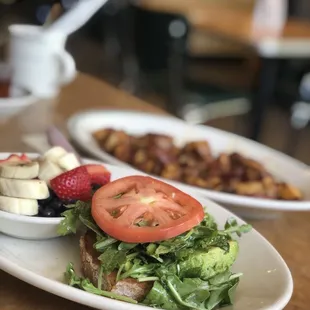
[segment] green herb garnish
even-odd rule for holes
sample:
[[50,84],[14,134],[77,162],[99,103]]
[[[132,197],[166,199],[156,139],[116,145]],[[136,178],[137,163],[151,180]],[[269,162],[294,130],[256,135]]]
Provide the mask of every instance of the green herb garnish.
[[65,283],[66,283],[71,286],[81,289],[87,292],[106,297],[135,304],[138,302],[130,298],[116,294],[111,292],[105,291],[95,287],[88,279],[85,279],[77,276],[75,272],[74,267],[72,263],[69,263],[67,267],[66,271],[64,275]]

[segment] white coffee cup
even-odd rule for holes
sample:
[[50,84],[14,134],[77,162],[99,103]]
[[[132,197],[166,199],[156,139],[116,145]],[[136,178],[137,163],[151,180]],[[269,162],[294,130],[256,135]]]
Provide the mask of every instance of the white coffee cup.
[[65,50],[65,45],[67,37],[65,34],[54,31],[47,31],[42,27],[30,25],[14,24],[9,27],[10,37],[10,46],[9,61],[11,69],[11,82],[14,88],[20,88],[29,92],[33,95],[42,98],[51,98],[57,96],[61,86],[71,82],[74,78],[76,74],[76,69],[74,60],[70,54]]

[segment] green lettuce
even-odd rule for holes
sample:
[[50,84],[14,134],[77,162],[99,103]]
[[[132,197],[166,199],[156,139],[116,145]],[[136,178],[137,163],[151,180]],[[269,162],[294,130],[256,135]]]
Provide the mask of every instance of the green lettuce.
[[61,214],[64,218],[59,225],[57,231],[58,235],[63,236],[70,234],[75,234],[79,228],[80,228],[88,222],[90,222],[93,229],[95,229],[95,233],[100,235],[101,234],[100,230],[93,220],[91,216],[91,206],[90,202],[77,201],[74,205],[68,205],[66,211]]
[[[133,278],[140,282],[151,281],[154,285],[142,303],[154,307],[175,310],[191,309],[208,310],[227,305],[232,304],[234,300],[234,293],[239,282],[240,274],[233,274],[230,269],[238,253],[238,242],[232,238],[247,232],[251,229],[250,225],[239,225],[235,219],[229,219],[226,223],[223,230],[219,230],[212,216],[206,215],[204,219],[200,224],[188,231],[174,238],[158,242],[148,243],[128,243],[117,240],[106,234],[99,228],[92,218],[89,203],[77,202],[75,206],[71,206],[63,214],[64,218],[58,229],[59,235],[65,235],[76,232],[81,229],[91,230],[96,236],[94,247],[98,253],[98,258],[101,263],[100,273],[107,273],[117,270],[117,281],[126,278]],[[106,292],[93,286],[88,279],[84,279],[76,276],[72,265],[69,265],[65,274],[66,283],[92,293],[117,299],[124,300],[123,296],[116,296],[110,292]]]
[[163,277],[160,281],[156,281],[152,289],[146,297],[143,303],[156,307],[168,309],[195,309],[210,310],[217,306],[222,306],[232,304],[235,290],[239,282],[239,278],[242,274],[233,274],[228,270],[206,281],[202,280],[199,278],[184,278],[182,281],[176,274],[170,274]]

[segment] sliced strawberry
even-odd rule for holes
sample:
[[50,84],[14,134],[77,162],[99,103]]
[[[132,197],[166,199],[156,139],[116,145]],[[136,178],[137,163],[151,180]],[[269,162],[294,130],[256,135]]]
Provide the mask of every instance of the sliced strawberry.
[[57,196],[61,199],[68,200],[80,200],[85,201],[90,200],[92,192],[91,186],[90,177],[87,170],[85,166],[81,166],[76,168],[62,174],[58,176],[50,181],[50,185],[53,190]]
[[30,160],[27,156],[28,155],[23,154],[20,156],[16,154],[11,154],[8,158],[1,160],[0,159],[0,163],[9,162],[27,161],[31,161]]
[[89,165],[85,165],[86,168],[88,173],[89,173],[91,181],[91,184],[102,185],[102,186],[110,182],[111,177],[111,173],[102,165],[90,164]]
[[21,160],[24,161],[30,161],[29,157],[25,154],[23,153],[20,157]]

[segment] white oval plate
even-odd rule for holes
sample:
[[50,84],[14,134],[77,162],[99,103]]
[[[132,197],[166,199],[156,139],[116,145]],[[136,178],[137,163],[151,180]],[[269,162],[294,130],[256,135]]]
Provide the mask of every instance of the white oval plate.
[[[16,239],[0,233],[0,269],[1,269],[22,280],[48,292],[85,305],[99,309],[108,310],[126,310],[153,309],[148,307],[126,303],[94,295],[68,286],[62,283],[62,277],[68,263],[73,261],[76,271],[80,271],[80,261],[78,240],[76,236],[65,237],[42,241]],[[234,306],[222,309],[229,310],[278,310],[283,309],[290,299],[293,291],[293,281],[289,270],[285,262],[268,241],[253,229],[250,233],[244,234],[240,240],[240,252],[233,268],[234,271],[243,273],[237,292]],[[207,212],[213,215],[220,228],[224,226],[226,219],[234,215],[215,203],[205,198],[201,198],[191,191],[186,192],[198,199],[206,208]],[[130,175],[132,171],[127,169],[106,165],[112,173],[113,179]],[[236,218],[240,224],[245,223],[240,219]]]
[[[212,199],[233,209],[234,212],[244,216],[260,217],[267,213],[266,210],[285,211],[305,211],[310,210],[310,167],[284,154],[240,136],[206,126],[192,126],[181,120],[167,116],[156,115],[138,112],[126,111],[102,110],[96,110],[77,114],[69,119],[68,124],[68,130],[73,140],[85,151],[99,159],[112,164],[125,167],[130,167],[129,165],[119,160],[100,149],[95,140],[92,136],[92,132],[102,128],[108,128],[121,129],[133,135],[140,135],[148,133],[157,133],[171,135],[178,146],[190,141],[206,139],[210,144],[211,148],[215,154],[222,152],[238,152],[262,163],[266,168],[270,172],[279,179],[292,184],[301,189],[305,195],[305,200],[301,201],[284,201],[249,197],[209,190],[204,189],[190,185],[182,184],[182,187],[195,191],[200,194]],[[169,180],[169,184],[180,185],[181,183]]]

